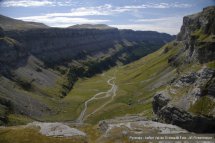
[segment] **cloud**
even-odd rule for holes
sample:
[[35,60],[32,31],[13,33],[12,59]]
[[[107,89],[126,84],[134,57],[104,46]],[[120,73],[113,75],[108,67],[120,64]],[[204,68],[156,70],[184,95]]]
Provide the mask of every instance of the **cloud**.
[[71,9],[71,11],[66,13],[50,13],[45,15],[45,16],[50,17],[54,17],[58,16],[59,17],[64,16],[73,17],[88,16],[92,16],[101,15],[101,16],[117,14],[122,13],[128,11],[132,11],[129,9],[118,7],[113,7],[113,6],[109,4],[107,4],[103,5],[94,7],[82,7]]
[[80,16],[85,16],[100,15],[108,15],[112,14],[113,10],[112,11],[112,6],[108,4],[105,4],[105,5],[94,7],[80,7],[75,9],[71,9],[71,11],[66,13],[53,13],[47,14],[45,15],[49,17],[62,16],[68,16],[73,17],[71,16],[75,17]]
[[13,0],[9,0],[7,1],[3,1],[1,4],[2,7],[29,7],[36,6],[34,7],[43,6],[53,6],[54,4],[54,2],[49,0],[41,0],[43,1],[36,0],[15,0],[17,1]]
[[136,5],[118,6],[116,7],[109,4],[106,4],[102,6],[92,7],[83,7],[71,10],[71,14],[76,15],[82,16],[93,15],[110,15],[122,13],[127,12],[136,12],[138,10],[149,8],[163,9],[166,8],[187,8],[193,6],[189,4],[179,3],[147,3],[149,4]]
[[103,19],[92,19],[83,17],[83,16],[102,15],[108,15],[112,13],[113,12],[108,10],[112,8],[112,6],[108,4],[105,4],[105,5],[94,7],[90,7],[86,8],[84,7],[80,7],[75,9],[71,9],[71,11],[66,13],[49,13],[42,15],[35,16],[21,17],[15,18],[17,19],[27,21],[39,22],[44,23],[47,25],[55,27],[65,27],[70,26],[76,24],[83,24],[88,23],[90,24],[105,23],[109,22],[111,20]]
[[[108,19],[99,19],[95,18],[93,19],[86,16],[104,16],[115,15],[123,13],[139,13],[138,10],[142,11],[143,9],[150,8],[183,8],[192,6],[188,4],[176,3],[157,3],[159,4],[151,3],[146,3],[148,4],[138,5],[117,6],[113,6],[109,4],[102,5],[98,6],[88,7],[80,7],[71,9],[69,12],[61,13],[49,13],[37,16],[21,17],[16,18],[19,19],[26,21],[31,21],[44,23],[50,26],[59,27],[65,27],[76,24],[83,24],[87,23],[91,24],[102,23],[111,23],[110,19],[109,21],[110,16]],[[182,21],[182,16],[178,17],[167,17],[152,19],[133,19],[126,21],[132,24],[123,24],[118,25],[116,24],[111,26],[115,26],[121,29],[145,30],[152,30],[162,32],[166,32],[172,34],[177,34],[179,31]]]
[[[134,12],[141,9],[152,8],[161,8],[159,9],[168,8],[187,8],[193,6],[189,4],[179,3],[147,3],[149,4],[136,5],[118,6],[113,6],[109,4],[101,5],[103,6],[89,7],[82,7],[74,9],[72,9],[70,13],[67,15],[74,16],[81,16],[98,15],[110,15],[122,13],[127,12]],[[64,13],[58,13],[58,16],[62,14],[66,14]]]
[[34,7],[49,6],[69,6],[73,5],[73,1],[71,0],[60,1],[54,0],[2,0],[4,1],[0,2],[0,6],[3,7]]
[[28,17],[21,17],[16,19],[27,21],[36,22],[44,23],[52,27],[66,27],[76,24],[83,24],[88,23],[90,24],[105,23],[109,22],[109,20],[101,19],[94,19],[82,18],[66,17],[54,17],[38,16],[32,16]]
[[171,34],[177,34],[180,30],[180,29],[182,22],[182,16],[180,17],[167,17],[155,19],[147,19],[133,20],[129,20],[135,22],[132,24],[112,25],[110,26],[116,27],[120,29],[125,29],[142,30],[149,30],[154,31],[163,32]]
[[190,4],[181,3],[175,2],[177,3],[150,3],[139,5],[131,5],[127,6],[119,7],[118,8],[127,10],[136,9],[153,8],[157,8],[159,9],[168,8],[187,8],[193,6]]
[[[109,25],[115,27],[116,27],[120,29],[125,29],[142,30],[148,30],[162,32],[173,34],[177,34],[179,32],[182,22],[182,16],[178,17],[166,17],[154,19],[142,19],[134,20],[132,19],[130,20],[132,24],[119,24]],[[18,19],[26,21],[41,22],[53,27],[67,27],[76,24],[84,24],[88,23],[89,24],[108,23],[110,22],[110,20],[104,19],[93,19],[78,17],[68,17],[58,16],[54,17],[53,14],[51,17],[46,15],[44,16],[39,16],[21,17],[16,19]]]
[[[184,3],[174,2],[176,3],[148,3],[140,5],[128,5],[115,7],[109,4],[106,4],[102,6],[90,7],[83,7],[75,9],[71,9],[75,12],[81,12],[85,11],[100,13],[102,14],[107,13],[119,13],[128,11],[132,11],[136,9],[153,8],[187,8],[192,6],[192,5]],[[75,1],[71,0],[58,1],[56,0],[2,0],[4,1],[0,3],[0,6],[5,7],[30,7],[49,6],[70,6],[74,5]]]

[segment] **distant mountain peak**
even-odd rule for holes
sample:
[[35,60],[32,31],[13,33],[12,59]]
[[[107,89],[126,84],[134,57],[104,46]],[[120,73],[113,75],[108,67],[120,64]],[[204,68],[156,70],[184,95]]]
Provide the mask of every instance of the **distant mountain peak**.
[[102,30],[107,29],[116,29],[113,27],[109,26],[105,24],[76,24],[78,25],[74,25],[67,28],[78,29],[98,29]]
[[33,22],[29,22],[15,19],[2,15],[0,15],[0,27],[3,29],[7,31],[8,30],[21,30],[34,29],[43,28],[47,28],[50,27],[42,23]]

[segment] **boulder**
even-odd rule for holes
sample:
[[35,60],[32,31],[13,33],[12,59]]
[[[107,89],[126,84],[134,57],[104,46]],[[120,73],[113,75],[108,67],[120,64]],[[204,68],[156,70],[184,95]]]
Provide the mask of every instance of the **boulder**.
[[177,80],[174,84],[176,87],[188,86],[194,83],[197,79],[197,74],[195,73],[191,73],[187,75],[184,75]]
[[105,121],[100,121],[99,123],[99,127],[102,132],[104,132],[108,130],[108,123]]
[[162,92],[155,94],[152,102],[153,107],[153,111],[155,114],[165,106],[168,104],[171,99],[170,96],[168,96],[165,92]]

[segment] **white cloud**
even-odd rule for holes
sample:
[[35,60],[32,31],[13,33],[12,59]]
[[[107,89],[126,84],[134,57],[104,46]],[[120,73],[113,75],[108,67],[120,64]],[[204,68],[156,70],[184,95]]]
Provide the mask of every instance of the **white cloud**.
[[193,6],[189,4],[179,3],[146,3],[148,4],[136,5],[132,5],[120,7],[117,8],[128,10],[135,9],[153,8],[162,8],[160,9],[165,8],[187,8]]
[[[74,16],[80,16],[97,15],[110,15],[122,13],[127,12],[136,12],[138,10],[148,8],[187,8],[193,6],[189,4],[177,3],[147,3],[149,4],[136,5],[118,6],[113,6],[109,4],[101,5],[103,6],[91,7],[82,7],[70,10],[72,12],[67,15]],[[58,15],[64,14],[66,13],[58,13]]]
[[54,17],[38,16],[33,16],[29,17],[21,17],[16,19],[27,21],[36,22],[44,23],[50,26],[55,27],[66,27],[76,24],[83,24],[88,23],[90,24],[105,23],[109,22],[109,20],[101,19],[94,19],[82,18],[66,17]]
[[1,4],[1,6],[6,7],[29,7],[36,6],[34,7],[43,6],[53,6],[54,4],[54,2],[49,0],[39,0],[41,1],[37,0],[6,0],[8,1],[3,1]]
[[4,1],[0,2],[0,6],[5,7],[34,7],[49,6],[70,6],[74,4],[72,0],[56,1],[58,0],[2,0]]
[[163,32],[171,34],[177,34],[180,30],[180,29],[182,22],[182,17],[165,17],[167,18],[150,19],[146,19],[134,20],[130,20],[137,23],[131,24],[113,25],[110,26],[116,27],[120,29],[125,29],[142,30],[149,30],[154,31]]
[[[182,8],[188,7],[192,6],[188,4],[176,3],[157,3],[159,4],[151,3],[146,3],[148,4],[138,5],[123,6],[119,7],[113,6],[109,4],[91,7],[84,7],[74,8],[69,11],[70,12],[64,13],[48,13],[43,15],[37,16],[22,17],[16,18],[26,21],[42,22],[50,26],[59,27],[65,27],[76,24],[82,24],[87,23],[91,24],[102,23],[110,23],[110,20],[106,19],[96,19],[86,18],[86,16],[101,16],[114,15],[127,12],[132,13],[141,14],[137,11],[147,8],[177,8],[175,7]],[[177,34],[179,31],[182,21],[182,16],[180,17],[168,17],[153,19],[145,19],[131,20],[130,23],[132,24],[113,25],[111,25],[121,29],[145,30],[150,30],[162,32],[166,32],[172,34]],[[66,2],[68,3],[71,1],[69,0]]]
[[[106,4],[102,6],[90,7],[83,7],[75,9],[73,9],[74,12],[78,12],[87,11],[91,12],[93,11],[98,13],[98,12],[102,14],[107,13],[117,13],[135,10],[139,9],[150,8],[187,8],[192,6],[192,5],[184,3],[180,3],[176,2],[174,3],[148,3],[140,5],[128,5],[115,7],[110,5],[111,4]],[[56,1],[58,0],[3,0],[0,4],[0,6],[5,7],[29,7],[48,6],[70,6],[74,5],[75,2],[72,0]]]
[[45,15],[49,17],[62,16],[74,16],[72,17],[80,16],[84,16],[99,15],[108,15],[112,14],[113,10],[111,10],[112,8],[112,6],[108,4],[105,4],[105,5],[94,7],[82,7],[74,9],[71,9],[71,11],[67,13],[53,13],[47,14]]
[[44,23],[47,25],[55,27],[65,27],[70,26],[76,24],[83,24],[88,23],[90,24],[105,23],[109,22],[109,20],[103,19],[97,19],[83,18],[83,16],[98,15],[108,15],[112,13],[113,12],[108,10],[112,8],[112,6],[107,4],[106,5],[95,7],[87,7],[89,8],[82,7],[74,9],[67,13],[50,13],[38,16],[19,17],[15,19],[17,19],[27,21],[39,22]]
[[[71,11],[66,13],[52,13],[46,14],[43,16],[50,17],[57,17],[55,16],[62,17],[72,17],[83,16],[102,15],[113,15],[122,13],[127,12],[137,12],[137,10],[147,8],[162,8],[179,7],[183,7],[181,6],[187,7],[192,5],[185,4],[173,3],[174,4],[161,3],[157,4],[149,3],[148,4],[138,5],[140,6],[134,5],[118,7],[113,6],[109,4],[102,5],[93,7],[82,7],[71,9]],[[49,1],[42,1],[38,3],[35,2],[30,0],[31,2],[30,4],[30,2],[24,6],[30,5],[38,6],[43,4],[43,5],[47,4],[48,5],[52,5],[52,6],[56,5],[56,3],[52,3]],[[59,2],[58,1],[58,5],[64,5],[69,4],[69,1],[63,3]],[[27,0],[23,0],[23,2],[27,2]],[[22,3],[23,7],[24,5],[24,3]]]

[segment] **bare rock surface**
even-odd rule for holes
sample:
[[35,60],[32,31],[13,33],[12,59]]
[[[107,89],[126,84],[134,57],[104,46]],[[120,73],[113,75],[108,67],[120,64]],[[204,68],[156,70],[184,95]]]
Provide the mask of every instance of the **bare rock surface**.
[[119,133],[120,131],[121,133],[122,134],[138,134],[151,133],[168,134],[183,133],[187,133],[187,131],[177,126],[169,124],[166,124],[158,122],[147,120],[142,117],[138,116],[124,116],[126,117],[122,117],[109,120],[100,121],[99,126],[102,132],[104,132],[105,137],[106,136],[109,136],[116,131]]
[[[179,96],[174,98],[174,94],[169,96],[167,90],[162,91],[154,95],[153,101],[152,103],[154,112],[157,116],[159,121],[165,122],[166,123],[170,123],[179,126],[192,132],[203,133],[214,133],[215,121],[214,115],[202,112],[200,115],[196,113],[191,110],[194,105],[200,100],[207,97],[208,100],[213,103],[214,101],[213,95],[214,81],[214,70],[207,68],[203,66],[199,71],[191,73],[187,73],[186,75],[183,75],[173,82],[169,87],[173,88],[178,95]],[[181,92],[186,86],[188,90],[185,92]],[[212,105],[210,111],[213,112],[214,108]],[[203,106],[205,109],[209,107]],[[206,101],[204,104],[208,104]]]
[[162,108],[168,104],[171,99],[171,97],[167,94],[169,93],[167,93],[163,91],[164,92],[157,93],[154,97],[152,102],[153,108],[154,113],[156,113]]
[[47,136],[62,137],[80,136],[85,136],[87,135],[83,132],[77,129],[69,127],[69,126],[62,123],[54,122],[56,123],[46,123],[38,122],[34,122],[27,125],[29,126],[33,126],[40,127],[40,133]]

